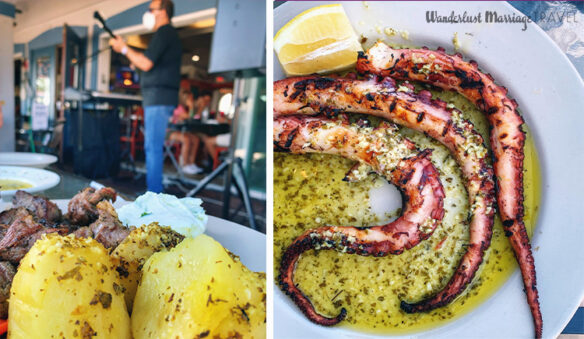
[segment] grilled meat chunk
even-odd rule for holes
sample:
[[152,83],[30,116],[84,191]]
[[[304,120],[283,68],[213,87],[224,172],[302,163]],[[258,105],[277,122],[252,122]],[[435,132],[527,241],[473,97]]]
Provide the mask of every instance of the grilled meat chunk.
[[4,211],[0,213],[0,224],[9,225],[13,223],[16,219],[24,217],[28,215],[32,215],[30,211],[24,207],[19,207],[17,208],[12,208]]
[[86,226],[84,226],[77,229],[73,232],[72,232],[76,237],[81,238],[89,238],[93,236],[93,232],[92,232],[90,227]]
[[68,212],[66,217],[72,224],[81,225],[88,225],[92,223],[97,219],[99,215],[97,207],[96,207],[99,202],[105,200],[110,200],[115,203],[116,197],[116,193],[114,189],[106,187],[96,191],[93,187],[87,187],[72,198],[68,205]]
[[98,219],[89,226],[93,234],[93,238],[102,244],[107,248],[115,248],[125,239],[130,232],[130,229],[122,225],[114,208],[108,201],[102,201],[97,204],[97,210],[99,215]]
[[61,234],[68,234],[68,228],[47,228],[35,221],[32,215],[27,215],[17,219],[9,226],[0,227],[0,236],[2,236],[2,240],[0,240],[0,259],[3,260],[9,261],[14,264],[18,264],[20,261],[37,240],[40,239],[43,234],[57,232]]
[[13,205],[15,208],[22,207],[26,208],[28,210],[40,220],[43,219],[49,222],[55,222],[59,221],[62,217],[61,211],[56,204],[50,201],[46,198],[41,196],[36,196],[24,191],[19,190],[15,194],[13,198]]

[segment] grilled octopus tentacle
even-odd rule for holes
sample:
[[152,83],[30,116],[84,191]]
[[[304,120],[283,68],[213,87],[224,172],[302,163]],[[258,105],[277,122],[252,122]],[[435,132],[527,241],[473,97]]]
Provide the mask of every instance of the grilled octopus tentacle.
[[524,212],[523,199],[523,167],[525,134],[522,129],[523,119],[517,111],[517,101],[507,98],[507,88],[495,84],[491,75],[482,73],[475,61],[465,62],[460,54],[447,55],[442,48],[435,51],[424,49],[392,49],[383,43],[377,43],[365,54],[360,55],[357,65],[357,71],[364,73],[369,73],[401,79],[409,79],[428,83],[441,88],[455,91],[466,97],[485,113],[491,127],[490,139],[494,157],[494,169],[497,180],[497,200],[505,232],[509,239],[520,267],[527,297],[534,321],[536,336],[541,338],[543,321],[539,305],[534,261],[529,240],[523,220]]
[[[282,288],[294,301],[308,318],[315,323],[327,326],[334,325],[344,319],[347,311],[343,308],[337,317],[329,318],[318,314],[310,301],[293,282],[293,275],[296,262],[301,254],[310,249],[333,249],[337,251],[362,255],[384,256],[388,254],[398,254],[417,245],[421,241],[429,237],[444,215],[443,205],[444,193],[438,172],[429,159],[431,151],[427,150],[418,153],[413,143],[394,132],[396,128],[386,123],[375,129],[368,127],[362,128],[348,124],[346,120],[332,120],[322,117],[290,116],[276,118],[274,122],[273,138],[275,150],[298,154],[311,153],[322,153],[335,154],[358,161],[367,168],[384,176],[401,190],[406,197],[404,211],[398,219],[386,225],[370,227],[348,227],[328,226],[308,230],[296,239],[283,255],[281,263],[279,281]],[[358,173],[353,172],[354,176],[359,177]]]
[[471,123],[463,119],[459,111],[454,109],[448,110],[444,101],[432,100],[429,92],[423,91],[416,95],[412,93],[410,89],[401,87],[396,91],[395,83],[391,78],[362,80],[314,77],[299,77],[281,80],[274,83],[274,114],[279,115],[294,114],[298,113],[311,115],[321,112],[331,114],[342,111],[374,115],[422,132],[439,141],[449,148],[462,170],[471,207],[470,240],[467,249],[450,281],[440,292],[426,300],[411,304],[402,301],[401,307],[407,312],[429,310],[446,305],[462,292],[471,281],[483,260],[484,252],[490,244],[494,214],[495,193],[492,169],[487,160],[487,150],[480,135],[475,130]]

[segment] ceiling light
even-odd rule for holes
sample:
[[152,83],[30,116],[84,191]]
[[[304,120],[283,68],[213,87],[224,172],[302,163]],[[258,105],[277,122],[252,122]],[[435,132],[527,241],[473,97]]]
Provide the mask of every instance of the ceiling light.
[[210,18],[206,19],[200,20],[190,25],[191,27],[196,28],[205,28],[215,26],[216,21],[215,18]]
[[194,62],[198,62],[200,59],[201,58],[197,55],[193,55],[192,57],[192,61]]

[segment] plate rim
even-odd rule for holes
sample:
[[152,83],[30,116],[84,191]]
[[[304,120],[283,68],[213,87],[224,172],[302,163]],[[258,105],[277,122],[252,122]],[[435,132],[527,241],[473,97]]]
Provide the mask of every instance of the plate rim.
[[[45,166],[45,167],[58,161],[58,157],[54,155],[50,154],[43,153],[23,152],[0,152],[0,166],[6,166],[33,167],[41,165]],[[44,161],[28,162],[22,162],[13,164],[3,163],[2,158],[3,155],[8,155],[6,156],[15,155],[21,159],[26,158],[27,155],[32,155],[36,157],[44,158]]]

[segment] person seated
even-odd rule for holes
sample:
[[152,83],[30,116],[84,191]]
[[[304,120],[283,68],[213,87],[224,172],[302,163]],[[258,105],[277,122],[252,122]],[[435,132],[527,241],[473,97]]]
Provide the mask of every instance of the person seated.
[[[231,133],[225,133],[214,136],[210,136],[203,134],[197,134],[202,140],[204,144],[204,148],[213,159],[216,155],[216,151],[217,147],[230,147]],[[217,123],[230,123],[231,121],[224,116],[223,116],[221,112],[216,112],[216,119]]]
[[[197,150],[200,144],[200,138],[196,135],[187,131],[173,131],[168,135],[168,140],[180,143],[181,145],[181,152],[179,162],[182,170],[185,174],[192,175],[200,173],[204,171],[195,164]],[[180,123],[195,116],[195,111],[199,112],[203,110],[198,108],[203,101],[198,99],[195,101],[193,93],[189,91],[185,93],[181,93],[181,101],[173,113],[171,119],[171,123],[175,124]]]
[[211,102],[211,92],[207,90],[203,90],[200,94],[194,104],[195,110],[194,108],[193,118],[197,120],[206,121],[209,117],[209,106]]
[[[211,122],[226,123],[230,123],[229,119],[225,118],[219,113],[216,114],[217,120],[211,120],[210,118],[211,114],[209,108],[211,101],[211,92],[204,90],[200,95],[195,103],[197,110],[194,114],[193,119],[200,119],[204,122],[211,123]],[[218,146],[223,147],[229,147],[231,134],[229,133],[214,136],[210,136],[204,133],[195,133],[195,136],[199,138],[199,140],[203,142],[203,150],[206,154],[206,156],[214,159],[216,155],[216,150]],[[199,147],[193,149],[192,159],[197,159]]]

